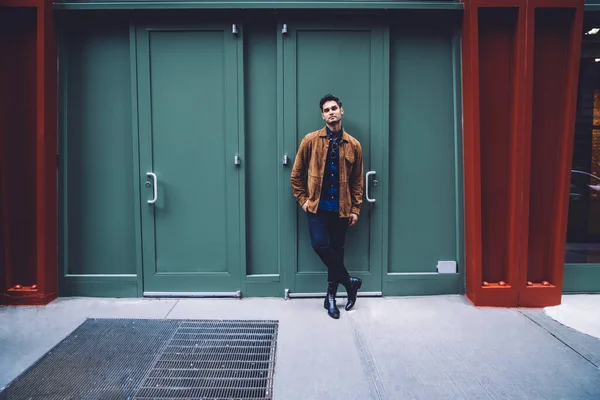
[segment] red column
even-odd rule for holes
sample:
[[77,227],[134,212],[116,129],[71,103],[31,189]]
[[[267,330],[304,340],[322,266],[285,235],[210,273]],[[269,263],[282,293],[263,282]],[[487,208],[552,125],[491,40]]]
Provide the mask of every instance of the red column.
[[0,281],[0,301],[4,304],[45,304],[57,297],[57,198],[56,159],[57,139],[56,44],[51,0],[0,0],[0,18],[4,19],[4,27],[0,32],[0,53],[5,56],[10,55],[10,62],[3,63],[1,84],[0,105],[4,111],[4,119],[0,121],[0,143],[2,147],[0,155],[0,179],[2,223],[3,272]]
[[563,281],[571,165],[572,160],[576,104],[582,31],[583,1],[575,0],[529,0],[527,5],[528,35],[533,44],[528,56],[527,73],[530,77],[528,91],[531,113],[525,122],[530,138],[530,173],[528,185],[529,215],[528,238],[522,242],[526,249],[521,256],[520,306],[537,307],[560,304]]
[[467,296],[476,306],[546,306],[560,303],[564,259],[568,197],[568,181],[571,162],[583,5],[583,0],[465,0],[465,14],[463,30],[463,80],[466,262]]

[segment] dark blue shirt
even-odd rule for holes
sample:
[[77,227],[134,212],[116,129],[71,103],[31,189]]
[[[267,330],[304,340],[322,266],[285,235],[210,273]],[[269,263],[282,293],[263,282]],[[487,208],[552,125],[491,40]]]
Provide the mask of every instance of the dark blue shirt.
[[342,138],[343,129],[338,133],[338,137],[334,140],[333,134],[327,126],[326,130],[328,135],[329,145],[325,163],[325,167],[323,179],[323,185],[320,198],[319,209],[325,211],[339,212],[339,166],[338,162],[339,158],[339,148]]

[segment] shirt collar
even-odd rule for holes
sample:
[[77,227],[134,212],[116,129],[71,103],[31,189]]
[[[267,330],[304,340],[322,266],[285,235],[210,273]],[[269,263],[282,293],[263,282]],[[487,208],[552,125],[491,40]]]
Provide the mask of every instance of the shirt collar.
[[[331,133],[330,129],[326,126],[321,131],[320,137],[328,137]],[[341,142],[342,141],[348,142],[348,139],[347,134],[342,126],[341,130],[342,134]]]

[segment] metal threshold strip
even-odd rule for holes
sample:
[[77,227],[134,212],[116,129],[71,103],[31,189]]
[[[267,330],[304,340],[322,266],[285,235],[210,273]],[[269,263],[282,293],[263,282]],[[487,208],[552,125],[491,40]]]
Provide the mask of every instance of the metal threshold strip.
[[241,298],[242,296],[241,291],[234,292],[144,292],[143,295],[144,297],[155,298]]
[[[287,290],[285,292],[285,298],[318,298],[326,296],[326,292],[310,293],[294,293]],[[358,291],[358,297],[382,297],[382,291],[366,292],[362,292]],[[336,297],[339,298],[343,298],[347,297],[347,293],[344,291],[338,291]]]

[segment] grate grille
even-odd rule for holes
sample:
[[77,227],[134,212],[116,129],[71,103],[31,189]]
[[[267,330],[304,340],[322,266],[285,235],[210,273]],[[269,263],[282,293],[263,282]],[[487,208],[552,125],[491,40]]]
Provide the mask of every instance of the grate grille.
[[188,321],[180,325],[135,395],[134,400],[158,399],[272,399],[273,369],[278,324],[273,321],[255,322],[225,321]]
[[278,321],[162,320],[89,319],[0,393],[0,399],[95,399],[176,400],[180,399],[225,400],[272,399],[273,377],[278,326]]

